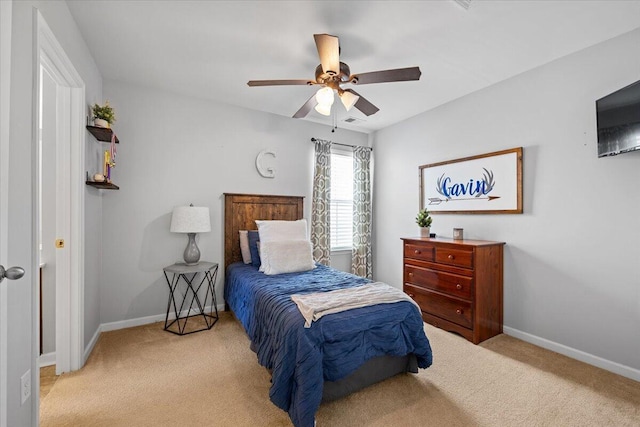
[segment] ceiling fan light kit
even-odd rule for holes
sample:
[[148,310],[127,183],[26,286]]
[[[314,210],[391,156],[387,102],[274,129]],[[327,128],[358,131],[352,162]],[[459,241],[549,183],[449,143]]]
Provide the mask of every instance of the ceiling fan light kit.
[[344,91],[343,92],[340,96],[341,101],[347,112],[349,112],[359,99],[360,97],[350,92]]
[[352,75],[349,66],[345,63],[340,61],[339,55],[340,49],[338,37],[326,34],[315,34],[314,38],[321,64],[316,67],[315,74],[315,80],[254,80],[247,82],[248,86],[309,85],[320,85],[324,86],[315,94],[294,114],[293,118],[304,118],[313,108],[322,115],[329,116],[331,112],[331,107],[334,101],[334,91],[338,94],[345,109],[349,111],[354,107],[367,116],[374,114],[380,109],[351,89],[342,89],[340,84],[353,84],[358,85],[389,82],[419,80],[421,75],[420,67],[413,67],[370,72]]
[[331,112],[331,105],[318,104],[314,109],[320,114],[326,116],[330,116]]
[[318,104],[325,105],[330,107],[334,101],[334,90],[329,87],[325,87],[318,90],[315,96],[316,100]]

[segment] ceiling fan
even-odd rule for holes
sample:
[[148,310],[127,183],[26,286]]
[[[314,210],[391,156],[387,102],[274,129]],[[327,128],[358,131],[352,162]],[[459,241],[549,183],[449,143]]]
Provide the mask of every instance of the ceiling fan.
[[340,49],[338,37],[326,34],[315,34],[314,37],[321,64],[316,67],[315,74],[315,80],[252,80],[248,82],[248,86],[311,85],[318,85],[322,86],[292,117],[297,118],[303,118],[314,108],[321,114],[329,116],[334,99],[334,91],[336,92],[348,112],[353,106],[369,117],[380,109],[351,89],[342,89],[341,84],[351,84],[358,85],[399,81],[419,80],[421,73],[419,67],[413,67],[370,72],[350,75],[350,67],[339,59]]

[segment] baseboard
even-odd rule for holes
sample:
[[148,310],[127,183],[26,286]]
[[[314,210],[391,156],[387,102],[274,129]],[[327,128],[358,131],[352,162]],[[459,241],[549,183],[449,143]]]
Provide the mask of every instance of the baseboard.
[[[148,324],[163,321],[165,321],[166,313],[138,318],[106,323],[101,324],[100,327],[101,331],[104,332],[116,330]],[[224,305],[218,305],[217,309],[219,312],[224,310]],[[210,312],[213,308],[210,306],[205,306],[205,312]],[[189,310],[185,310],[179,314],[181,316],[186,316]],[[172,313],[168,316],[170,320],[175,319],[176,315]]]
[[51,353],[41,354],[38,359],[39,366],[40,368],[48,366],[55,365],[56,363],[56,353],[54,352],[49,352]]
[[120,321],[105,323],[101,324],[102,332],[106,332],[144,325],[165,320],[165,313],[160,315],[155,315],[132,319],[128,319]]
[[640,370],[615,362],[566,346],[519,330],[504,326],[503,333],[522,340],[543,348],[559,353],[569,357],[614,373],[640,382]]
[[87,346],[86,345],[83,357],[82,367],[85,364],[88,358],[96,344],[102,330],[102,325],[99,325]]

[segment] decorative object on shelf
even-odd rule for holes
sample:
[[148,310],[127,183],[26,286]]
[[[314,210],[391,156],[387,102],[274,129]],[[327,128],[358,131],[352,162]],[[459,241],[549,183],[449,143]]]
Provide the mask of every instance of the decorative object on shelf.
[[104,182],[105,180],[105,176],[101,174],[94,174],[93,179],[94,182]]
[[107,182],[111,182],[111,171],[115,166],[115,157],[116,153],[115,144],[115,134],[112,134],[111,144],[110,145],[110,149],[104,151],[103,174]]
[[111,169],[115,168],[116,164],[115,160],[116,156],[116,147],[115,142],[116,144],[116,139],[115,134],[112,134],[111,137],[109,152],[109,171],[108,178],[110,181],[111,175]]
[[103,106],[96,103],[92,108],[92,112],[95,126],[103,128],[110,128],[110,125],[116,120],[115,115],[113,108],[109,104],[108,99]]
[[105,120],[103,119],[95,118],[94,121],[94,125],[97,127],[106,128],[110,128],[110,124]]
[[192,203],[190,206],[183,206],[175,207],[172,214],[172,218],[170,228],[171,232],[188,234],[188,242],[183,255],[186,265],[194,265],[198,263],[200,258],[200,251],[195,240],[196,233],[209,232],[211,231],[209,207],[194,207]]
[[104,153],[103,172],[103,174],[107,182],[110,182],[111,164],[110,155],[110,151],[105,149]]
[[461,228],[453,228],[453,239],[456,240],[463,240],[463,229]]
[[522,147],[431,164],[419,166],[420,176],[420,208],[429,208],[432,213],[496,213],[519,214],[523,213],[522,200],[522,165],[523,151]]
[[418,213],[416,217],[416,222],[420,228],[422,238],[423,237],[430,237],[430,226],[432,223],[432,219],[427,209],[421,209]]

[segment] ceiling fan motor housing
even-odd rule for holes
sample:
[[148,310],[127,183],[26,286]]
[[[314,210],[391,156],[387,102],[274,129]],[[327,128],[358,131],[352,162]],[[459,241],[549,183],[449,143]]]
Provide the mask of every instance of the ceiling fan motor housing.
[[[324,84],[330,87],[335,86],[341,83],[349,82],[350,73],[350,69],[348,65],[344,62],[340,62],[340,72],[336,73],[331,70],[325,73],[323,70],[322,64],[318,65],[315,71],[315,79],[316,83],[320,84]],[[332,86],[331,82],[335,83]]]

